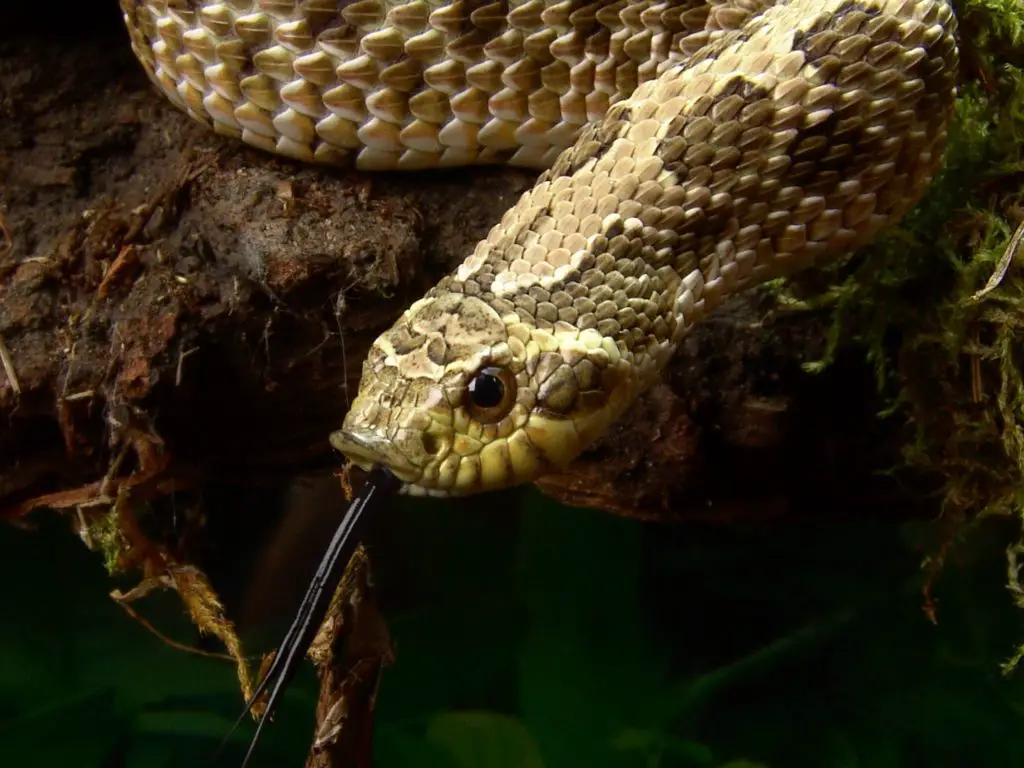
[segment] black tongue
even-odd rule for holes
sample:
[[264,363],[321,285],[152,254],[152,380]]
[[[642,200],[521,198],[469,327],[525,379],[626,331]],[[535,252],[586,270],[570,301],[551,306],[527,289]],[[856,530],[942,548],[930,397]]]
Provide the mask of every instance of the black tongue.
[[229,737],[248,714],[256,700],[269,688],[270,692],[266,709],[258,724],[242,765],[246,768],[252,756],[264,725],[272,716],[275,706],[298,668],[325,617],[328,608],[349,561],[359,545],[364,527],[395,496],[402,484],[386,467],[374,466],[343,516],[312,578],[295,616],[280,645],[270,668],[225,739]]

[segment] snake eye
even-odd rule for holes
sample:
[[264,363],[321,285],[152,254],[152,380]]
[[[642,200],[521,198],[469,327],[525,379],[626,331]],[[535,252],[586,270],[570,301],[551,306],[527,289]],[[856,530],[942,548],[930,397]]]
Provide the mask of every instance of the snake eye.
[[481,423],[493,423],[499,421],[507,415],[515,401],[515,379],[506,369],[489,366],[478,371],[469,382],[466,392],[466,407],[471,417]]

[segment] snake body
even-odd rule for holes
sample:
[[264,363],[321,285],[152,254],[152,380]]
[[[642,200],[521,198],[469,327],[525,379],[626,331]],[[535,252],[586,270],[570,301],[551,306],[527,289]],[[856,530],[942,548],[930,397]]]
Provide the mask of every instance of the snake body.
[[585,124],[602,119],[610,107],[683,56],[682,49],[700,46],[711,8],[701,0],[554,2],[550,0],[357,0],[268,0],[221,2],[178,0],[121,0],[134,51],[162,92],[183,110],[220,132],[255,146],[302,160],[374,170],[409,169],[503,163],[547,170],[561,151],[573,144]]
[[357,398],[331,443],[358,465],[386,465],[403,481],[406,493],[465,494],[527,482],[570,463],[655,382],[687,332],[729,295],[856,248],[915,205],[940,166],[954,100],[957,63],[956,22],[948,0],[501,0],[359,0],[121,0],[135,52],[158,87],[192,116],[258,147],[306,160],[374,169],[415,169],[475,163],[510,163],[547,169],[458,268],[415,303],[370,348]]

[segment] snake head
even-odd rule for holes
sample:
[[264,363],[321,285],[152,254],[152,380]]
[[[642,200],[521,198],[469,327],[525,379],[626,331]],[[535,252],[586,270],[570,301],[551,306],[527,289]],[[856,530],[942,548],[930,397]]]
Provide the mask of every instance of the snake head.
[[341,429],[331,435],[332,445],[361,468],[384,464],[404,483],[403,492],[414,495],[462,495],[527,483],[545,473],[565,467],[616,418],[632,398],[635,385],[628,365],[612,342],[593,330],[556,333],[531,327],[514,314],[504,317],[481,298],[445,290],[443,283],[413,305],[390,329],[375,341],[364,364],[360,388]]

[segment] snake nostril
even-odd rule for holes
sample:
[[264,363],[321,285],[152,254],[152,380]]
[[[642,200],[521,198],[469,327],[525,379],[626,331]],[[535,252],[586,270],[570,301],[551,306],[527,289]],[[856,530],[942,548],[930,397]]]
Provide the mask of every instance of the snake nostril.
[[438,437],[432,434],[427,433],[422,436],[422,443],[424,451],[429,455],[433,456],[438,454],[441,450],[442,442]]

